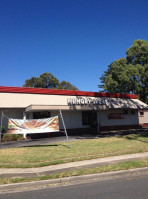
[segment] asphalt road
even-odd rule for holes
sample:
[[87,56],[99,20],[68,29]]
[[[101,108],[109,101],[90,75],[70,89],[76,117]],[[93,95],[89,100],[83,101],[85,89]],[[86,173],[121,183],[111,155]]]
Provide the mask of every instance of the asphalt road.
[[16,199],[25,199],[23,198],[30,199],[147,199],[148,197],[148,175],[143,176],[132,177],[130,177],[122,179],[114,179],[106,181],[100,182],[102,181],[76,185],[64,186],[60,187],[56,187],[45,189],[30,191],[13,193],[5,194],[0,195],[0,199],[9,199],[7,198]]

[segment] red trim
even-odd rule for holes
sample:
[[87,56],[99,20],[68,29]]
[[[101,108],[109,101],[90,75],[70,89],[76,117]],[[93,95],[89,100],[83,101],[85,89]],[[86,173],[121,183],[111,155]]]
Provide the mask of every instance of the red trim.
[[142,127],[147,128],[148,128],[148,123],[144,123]]
[[19,87],[14,87],[0,86],[0,92],[3,93],[21,93],[36,94],[40,94],[57,95],[62,95],[79,96],[83,96],[98,97],[102,97],[119,98],[126,98],[137,99],[137,96],[132,94],[121,94],[117,93],[115,94],[111,93],[95,92],[79,91],[69,90],[49,89],[37,88]]

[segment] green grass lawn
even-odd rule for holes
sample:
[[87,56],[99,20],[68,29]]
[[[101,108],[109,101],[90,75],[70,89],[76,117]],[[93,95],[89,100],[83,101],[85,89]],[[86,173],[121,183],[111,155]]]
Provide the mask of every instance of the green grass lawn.
[[24,182],[39,181],[44,180],[55,179],[67,177],[77,176],[93,174],[103,173],[108,172],[117,171],[133,169],[145,167],[148,167],[148,160],[146,157],[146,159],[134,161],[130,161],[113,164],[107,165],[91,168],[81,169],[64,172],[59,172],[52,174],[43,176],[27,178],[21,177],[23,178],[0,178],[0,184],[4,184],[19,183]]
[[144,152],[148,151],[148,131],[137,134],[133,134],[121,136],[117,136],[104,138],[88,139],[75,141],[71,142],[71,149],[67,148],[67,143],[51,144],[26,147],[6,149],[0,149],[0,167],[6,168],[29,167],[35,167],[51,165],[74,161],[90,159],[102,157],[113,156],[117,155],[135,153]]

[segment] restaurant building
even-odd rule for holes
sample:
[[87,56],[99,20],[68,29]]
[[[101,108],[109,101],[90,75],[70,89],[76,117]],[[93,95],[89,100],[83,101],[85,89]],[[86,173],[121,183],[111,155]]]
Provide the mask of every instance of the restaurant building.
[[[37,119],[46,118],[58,115],[61,109],[66,127],[69,133],[76,132],[83,133],[88,131],[93,132],[113,130],[120,129],[132,129],[139,128],[139,123],[148,124],[148,105],[138,100],[136,95],[128,94],[114,94],[94,92],[76,91],[66,90],[48,89],[36,88],[14,87],[10,87],[0,86],[0,116],[2,113],[9,118],[18,119]],[[7,130],[8,121],[5,117],[3,120],[3,124]],[[60,121],[60,129],[63,129],[62,124]]]

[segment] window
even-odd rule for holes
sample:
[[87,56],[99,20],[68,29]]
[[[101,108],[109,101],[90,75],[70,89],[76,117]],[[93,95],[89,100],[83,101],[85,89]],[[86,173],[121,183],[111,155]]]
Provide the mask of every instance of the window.
[[143,117],[144,116],[144,112],[142,111],[140,111],[140,116]]
[[110,113],[109,115],[109,119],[123,119],[124,117],[125,116],[121,113]]
[[30,114],[28,113],[26,113],[26,119],[30,119]]
[[50,112],[46,111],[42,112],[33,112],[33,119],[41,119],[50,117]]

